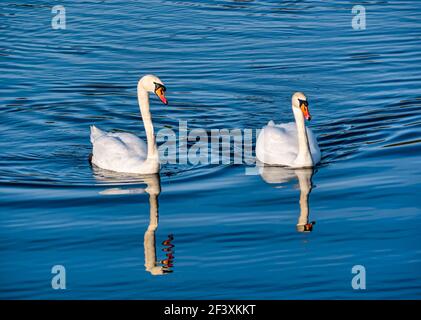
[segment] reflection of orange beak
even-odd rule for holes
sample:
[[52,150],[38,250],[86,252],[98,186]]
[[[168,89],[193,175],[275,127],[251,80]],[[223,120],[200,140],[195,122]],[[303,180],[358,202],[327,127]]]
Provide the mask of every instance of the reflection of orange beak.
[[163,103],[166,105],[168,104],[168,100],[166,99],[164,91],[162,87],[159,87],[155,92],[155,93],[159,98],[162,102]]
[[175,247],[173,246],[175,245],[171,244],[171,240],[169,239],[165,240],[162,242],[162,246],[163,245],[171,247]]
[[313,228],[313,225],[310,223],[306,224],[304,226],[304,231],[306,231],[311,232]]
[[306,120],[310,121],[311,120],[311,116],[309,112],[308,104],[306,103],[301,103],[300,107]]

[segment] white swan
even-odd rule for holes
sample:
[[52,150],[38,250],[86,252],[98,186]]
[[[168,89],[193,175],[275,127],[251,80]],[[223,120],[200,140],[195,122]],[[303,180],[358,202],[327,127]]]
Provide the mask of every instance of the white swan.
[[316,138],[310,129],[305,127],[304,119],[311,120],[306,96],[302,92],[296,92],[292,97],[292,108],[296,122],[275,125],[273,121],[269,121],[268,125],[263,128],[258,137],[256,145],[256,156],[258,160],[264,163],[272,165],[282,165],[297,168],[308,167],[312,167],[320,161],[321,157],[321,153]]
[[159,172],[159,157],[158,150],[155,139],[149,104],[149,92],[155,93],[164,104],[168,104],[165,94],[166,89],[161,80],[157,77],[153,75],[146,75],[139,80],[137,87],[138,101],[144,126],[146,132],[147,144],[135,135],[128,133],[108,133],[99,129],[95,126],[91,126],[91,132],[90,139],[93,147],[91,163],[101,168],[113,171],[140,174],[153,174]]

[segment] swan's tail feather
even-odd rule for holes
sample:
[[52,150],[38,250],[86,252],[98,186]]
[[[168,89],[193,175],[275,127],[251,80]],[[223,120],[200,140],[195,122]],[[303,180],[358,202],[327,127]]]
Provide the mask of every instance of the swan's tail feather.
[[90,127],[91,131],[90,140],[92,144],[96,139],[105,134],[106,133],[95,126],[93,125]]

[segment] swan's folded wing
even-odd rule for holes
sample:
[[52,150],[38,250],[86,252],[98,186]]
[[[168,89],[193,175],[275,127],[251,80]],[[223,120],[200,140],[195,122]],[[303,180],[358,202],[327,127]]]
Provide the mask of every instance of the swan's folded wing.
[[105,135],[95,140],[93,144],[93,157],[99,160],[101,159],[106,160],[110,160],[127,157],[129,155],[128,150],[126,146],[123,141],[116,137],[108,136],[110,135]]
[[277,154],[281,153],[286,153],[291,152],[296,153],[298,148],[297,141],[297,130],[295,125],[291,125],[289,123],[273,126],[266,126],[264,129],[264,135],[265,143],[267,151],[273,152]]
[[296,135],[296,127],[288,123],[286,124],[278,125],[272,126],[274,125],[265,126],[259,135],[256,147],[256,155],[259,160],[265,163],[272,164],[280,164],[289,165],[295,159],[298,149]]
[[93,144],[93,152],[92,163],[102,168],[115,171],[122,171],[126,170],[131,167],[140,165],[144,162],[146,158],[146,152],[144,156],[137,153],[134,153],[132,149],[128,148],[126,144],[120,138],[115,136],[106,135],[95,140]]
[[117,133],[110,133],[109,135],[112,137],[118,138],[119,139],[125,144],[127,149],[132,153],[140,157],[145,158],[147,157],[147,146],[145,142],[141,139],[135,135],[130,133],[119,132]]

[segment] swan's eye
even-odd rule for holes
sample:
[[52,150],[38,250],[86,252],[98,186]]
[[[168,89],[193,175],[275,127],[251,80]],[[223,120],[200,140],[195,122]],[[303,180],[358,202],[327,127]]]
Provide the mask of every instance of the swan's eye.
[[164,93],[166,91],[166,87],[163,85],[159,83],[154,82],[155,86],[155,92],[159,91],[158,90],[158,89],[162,89]]
[[298,99],[300,106],[301,107],[303,105],[307,107],[308,107],[308,102],[309,101],[305,100]]

